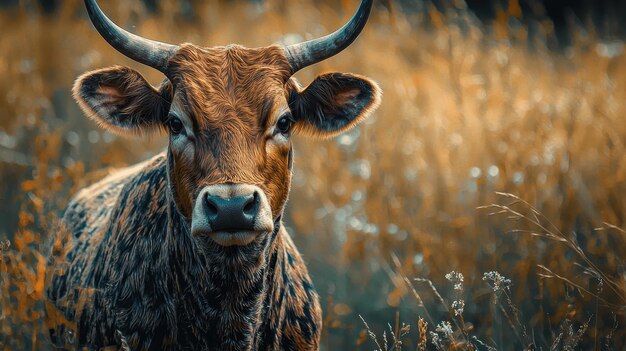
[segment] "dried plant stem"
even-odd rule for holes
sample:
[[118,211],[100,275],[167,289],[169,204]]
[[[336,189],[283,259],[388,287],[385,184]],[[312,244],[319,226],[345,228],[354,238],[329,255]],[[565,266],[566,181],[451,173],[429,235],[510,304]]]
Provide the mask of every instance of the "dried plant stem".
[[[497,195],[513,199],[513,201],[507,205],[492,204],[492,205],[479,207],[479,209],[496,209],[489,215],[508,214],[510,219],[521,220],[525,220],[541,230],[537,231],[529,230],[514,230],[511,232],[523,233],[527,233],[531,235],[563,243],[577,254],[594,273],[603,280],[616,295],[626,304],[626,289],[618,284],[609,277],[590,260],[573,238],[562,233],[557,226],[552,223],[549,219],[542,214],[531,204],[515,195],[508,193],[496,192]],[[517,211],[511,207],[517,204],[523,204],[530,212],[530,216]],[[547,226],[543,224],[547,222]]]

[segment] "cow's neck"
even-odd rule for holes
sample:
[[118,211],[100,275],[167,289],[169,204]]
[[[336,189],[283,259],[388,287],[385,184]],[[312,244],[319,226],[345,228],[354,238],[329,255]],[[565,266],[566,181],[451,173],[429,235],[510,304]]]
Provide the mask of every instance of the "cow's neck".
[[274,267],[269,267],[276,262],[270,258],[275,256],[282,246],[280,223],[277,223],[274,233],[245,247],[222,247],[210,241],[197,240],[192,237],[184,221],[177,212],[170,208],[171,258],[178,276],[179,304],[179,324],[191,326],[188,331],[183,331],[179,337],[202,344],[209,349],[253,350],[254,338],[260,328],[268,293],[268,282],[273,281]]

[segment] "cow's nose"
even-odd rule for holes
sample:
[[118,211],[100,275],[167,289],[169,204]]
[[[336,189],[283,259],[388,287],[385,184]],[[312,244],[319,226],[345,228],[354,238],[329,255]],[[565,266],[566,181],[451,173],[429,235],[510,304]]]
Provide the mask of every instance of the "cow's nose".
[[205,201],[207,220],[213,231],[231,231],[254,230],[255,217],[257,216],[259,205],[259,196],[256,191],[253,193],[241,196],[228,197],[226,198],[206,193],[205,197]]
[[262,189],[255,185],[247,184],[215,184],[204,187],[198,194],[195,201],[191,221],[191,235],[202,238],[207,236],[220,245],[226,246],[237,245],[246,245],[252,242],[255,238],[264,233],[271,233],[275,228],[272,213],[267,197]]

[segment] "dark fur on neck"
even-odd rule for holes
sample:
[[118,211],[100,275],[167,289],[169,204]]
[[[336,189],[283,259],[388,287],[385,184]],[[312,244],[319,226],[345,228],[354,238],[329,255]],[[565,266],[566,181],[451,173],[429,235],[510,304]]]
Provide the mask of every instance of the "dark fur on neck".
[[[319,306],[303,263],[283,227],[278,223],[275,232],[260,237],[250,245],[243,247],[222,247],[206,238],[195,238],[191,236],[185,219],[176,211],[167,186],[166,156],[161,155],[144,164],[138,171],[120,179],[106,179],[78,194],[68,206],[64,219],[71,235],[66,251],[56,253],[51,260],[51,266],[58,266],[59,261],[65,261],[70,269],[53,271],[47,294],[51,301],[71,323],[51,321],[54,342],[66,345],[68,340],[63,334],[74,327],[79,329],[75,346],[99,347],[119,343],[123,340],[134,350],[170,349],[245,350],[288,349],[305,339],[311,348],[316,348],[321,321],[317,318]],[[108,225],[95,225],[106,219]],[[297,324],[290,328],[289,319]]]

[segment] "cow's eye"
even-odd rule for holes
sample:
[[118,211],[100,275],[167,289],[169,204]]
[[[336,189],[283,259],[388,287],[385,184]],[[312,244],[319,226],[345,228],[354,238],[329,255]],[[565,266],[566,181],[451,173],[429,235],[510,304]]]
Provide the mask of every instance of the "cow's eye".
[[168,120],[168,125],[171,132],[171,133],[175,135],[180,133],[184,127],[182,122],[178,117],[171,115],[170,114],[170,118]]
[[290,130],[292,124],[292,120],[287,116],[282,116],[279,120],[276,126],[279,131],[283,134],[288,134]]

